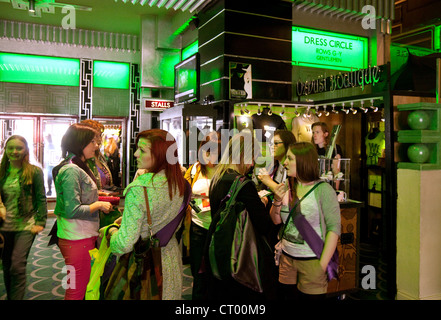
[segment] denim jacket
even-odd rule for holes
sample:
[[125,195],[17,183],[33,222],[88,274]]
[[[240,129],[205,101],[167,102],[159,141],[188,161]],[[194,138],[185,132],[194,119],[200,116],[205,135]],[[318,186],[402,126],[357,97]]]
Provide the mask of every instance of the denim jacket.
[[[18,201],[18,205],[19,213],[24,216],[29,216],[34,215],[35,225],[45,227],[47,218],[47,206],[44,182],[44,177],[43,172],[38,166],[33,166],[33,171],[32,184],[26,185],[22,185],[20,182],[20,193]],[[5,182],[7,177],[5,176],[0,182],[0,188],[3,200],[4,199],[3,186]]]

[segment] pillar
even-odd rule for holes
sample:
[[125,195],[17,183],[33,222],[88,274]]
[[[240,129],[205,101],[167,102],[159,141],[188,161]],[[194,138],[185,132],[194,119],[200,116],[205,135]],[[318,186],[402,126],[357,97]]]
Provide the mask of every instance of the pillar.
[[275,100],[290,101],[292,88],[291,74],[292,64],[291,52],[292,24],[292,10],[291,3],[281,1],[264,3],[249,1],[222,0],[215,3],[198,15],[199,20],[198,35],[201,71],[200,81],[201,95],[201,100],[211,94],[216,102],[226,102],[238,99],[230,96],[230,66],[236,63],[251,64],[252,78],[252,100]]
[[441,224],[441,170],[426,170],[398,169],[397,174],[398,195],[397,204],[397,300],[441,300],[441,234],[440,230]]

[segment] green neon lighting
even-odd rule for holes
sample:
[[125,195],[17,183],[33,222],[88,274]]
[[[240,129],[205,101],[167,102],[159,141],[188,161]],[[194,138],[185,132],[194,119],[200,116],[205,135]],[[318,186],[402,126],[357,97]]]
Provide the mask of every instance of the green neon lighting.
[[80,61],[77,59],[61,58],[29,55],[6,53],[2,52],[0,54],[0,81],[3,82],[25,83],[36,84],[55,85],[72,86],[79,86]]
[[433,53],[436,51],[425,48],[413,46],[408,46],[400,44],[390,44],[391,67],[391,74],[393,74],[403,66],[408,60],[409,52],[414,55],[419,56],[425,56]]
[[197,17],[193,16],[190,18],[179,27],[173,34],[173,36],[177,36],[181,34],[182,32],[188,28],[192,20],[196,18]]
[[161,61],[159,65],[159,69],[161,73],[161,82],[162,86],[167,87],[174,87],[174,66],[178,63],[180,62],[180,55],[176,53],[172,53],[168,54],[165,54],[161,60]]
[[94,61],[93,66],[93,86],[100,88],[129,89],[130,67],[128,63],[124,63],[103,61]]
[[197,40],[195,41],[186,47],[182,50],[182,61],[186,59],[197,52],[198,52],[198,42]]
[[350,71],[353,70],[368,68],[368,38],[343,34],[326,31],[293,26],[292,31],[292,65]]

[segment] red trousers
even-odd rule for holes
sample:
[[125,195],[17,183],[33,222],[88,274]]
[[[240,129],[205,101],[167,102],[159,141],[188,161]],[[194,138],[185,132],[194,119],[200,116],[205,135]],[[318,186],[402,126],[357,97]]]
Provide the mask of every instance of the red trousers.
[[94,249],[97,237],[90,238],[77,240],[58,239],[58,244],[61,252],[65,260],[66,270],[67,271],[65,277],[62,282],[63,288],[66,288],[65,296],[65,300],[82,300],[84,299],[91,272],[91,259],[89,251]]

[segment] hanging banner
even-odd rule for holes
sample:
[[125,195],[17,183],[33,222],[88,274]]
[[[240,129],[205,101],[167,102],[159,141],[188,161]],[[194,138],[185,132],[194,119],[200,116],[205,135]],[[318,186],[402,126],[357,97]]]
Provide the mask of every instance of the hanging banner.
[[251,70],[252,68],[251,64],[246,63],[242,63],[230,62],[229,66],[230,86],[230,99],[252,99],[252,74]]

